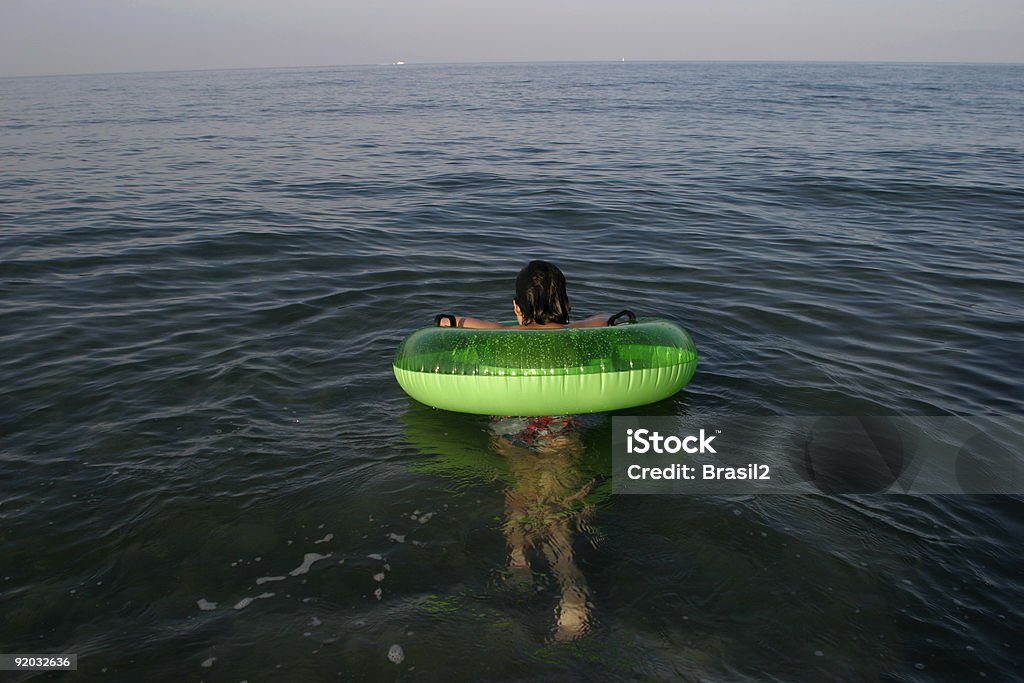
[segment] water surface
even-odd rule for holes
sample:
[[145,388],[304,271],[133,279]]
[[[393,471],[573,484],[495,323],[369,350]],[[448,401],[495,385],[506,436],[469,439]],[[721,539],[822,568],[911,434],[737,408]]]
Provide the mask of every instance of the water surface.
[[[1019,680],[1024,512],[1019,497],[609,497],[610,415],[585,416],[573,429],[560,460],[508,451],[508,424],[427,409],[402,395],[389,366],[398,341],[441,311],[508,319],[514,274],[529,258],[548,258],[564,269],[578,316],[626,308],[675,320],[690,330],[702,355],[695,380],[677,396],[631,414],[1024,414],[1021,295],[1024,290],[1024,69],[1018,66],[616,63],[374,67],[137,74],[0,80],[0,385],[0,652],[77,652],[80,670],[59,680],[525,680]],[[510,568],[508,518],[525,501],[550,506],[557,497],[565,523],[526,552],[532,569]],[[574,638],[558,637],[568,582],[586,596],[586,622]],[[395,643],[405,652],[399,665],[386,657]],[[557,484],[538,489],[538,471]]]

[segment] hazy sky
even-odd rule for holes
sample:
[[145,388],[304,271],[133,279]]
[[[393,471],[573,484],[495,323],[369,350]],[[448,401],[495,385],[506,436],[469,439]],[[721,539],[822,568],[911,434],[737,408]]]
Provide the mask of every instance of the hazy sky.
[[0,76],[16,75],[248,67],[433,62],[628,60],[816,60],[1024,62],[1024,0],[325,0],[0,0]]

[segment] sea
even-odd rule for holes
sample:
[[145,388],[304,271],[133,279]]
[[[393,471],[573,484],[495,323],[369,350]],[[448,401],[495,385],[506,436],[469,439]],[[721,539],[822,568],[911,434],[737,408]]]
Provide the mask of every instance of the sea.
[[612,413],[575,418],[562,458],[508,444],[514,423],[429,408],[405,396],[391,364],[400,341],[442,312],[509,321],[516,273],[531,258],[552,261],[565,273],[575,316],[627,310],[674,321],[690,332],[701,355],[695,378],[680,394],[615,415],[951,416],[1024,415],[1024,67],[1020,65],[612,62],[357,66],[3,78],[0,87],[0,654],[75,654],[78,671],[4,671],[4,681],[1024,681],[1024,499],[1018,495],[611,495]]

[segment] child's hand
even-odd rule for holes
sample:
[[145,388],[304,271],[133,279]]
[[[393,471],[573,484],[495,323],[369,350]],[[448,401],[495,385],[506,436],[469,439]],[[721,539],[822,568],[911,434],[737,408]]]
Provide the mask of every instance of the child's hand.
[[457,318],[451,314],[438,314],[434,319],[435,325],[441,327],[450,327],[457,326]]

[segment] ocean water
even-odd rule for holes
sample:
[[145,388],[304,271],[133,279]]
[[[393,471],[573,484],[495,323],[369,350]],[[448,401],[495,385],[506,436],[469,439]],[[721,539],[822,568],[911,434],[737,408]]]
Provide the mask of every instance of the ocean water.
[[[1020,496],[609,497],[611,415],[586,416],[562,439],[560,455],[509,451],[506,422],[427,409],[402,394],[389,365],[399,341],[441,311],[507,320],[515,273],[530,258],[548,258],[564,270],[578,315],[625,309],[671,318],[689,329],[702,355],[696,377],[682,393],[628,414],[886,415],[1024,414],[1024,66],[664,63],[349,67],[0,79],[0,653],[76,653],[78,673],[7,673],[5,680],[140,681],[762,680],[1021,681],[1024,509]],[[512,526],[534,535],[519,558]]]

